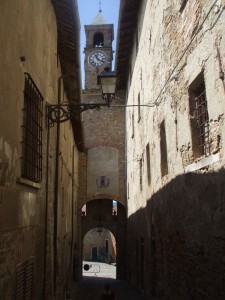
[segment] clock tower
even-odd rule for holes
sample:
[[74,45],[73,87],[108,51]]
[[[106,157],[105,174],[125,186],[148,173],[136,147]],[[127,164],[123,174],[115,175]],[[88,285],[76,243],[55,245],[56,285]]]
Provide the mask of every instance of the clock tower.
[[114,31],[113,24],[106,24],[106,23],[102,14],[102,10],[100,8],[97,15],[90,25],[85,25],[86,42],[86,46],[84,49],[85,58],[84,62],[85,80],[85,90],[99,89],[99,86],[97,84],[97,77],[104,69],[106,67],[112,68],[113,53],[112,48],[112,44],[114,37]]

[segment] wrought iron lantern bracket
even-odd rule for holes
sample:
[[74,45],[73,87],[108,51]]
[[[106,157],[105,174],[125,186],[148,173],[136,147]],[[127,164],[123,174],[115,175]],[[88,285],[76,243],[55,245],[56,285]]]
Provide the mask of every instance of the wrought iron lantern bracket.
[[87,110],[93,109],[97,110],[101,110],[99,109],[104,106],[108,106],[109,108],[109,103],[91,103],[85,104],[87,103],[79,104],[72,103],[68,103],[66,104],[47,104],[46,107],[46,116],[48,120],[50,127],[54,127],[54,123],[62,123],[74,118],[81,113]]
[[98,85],[100,85],[102,92],[102,99],[106,102],[100,103],[76,103],[72,102],[66,103],[51,104],[47,103],[46,108],[46,116],[49,127],[53,127],[55,123],[62,123],[75,118],[79,114],[87,110],[93,109],[100,110],[101,107],[110,107],[111,102],[115,99],[116,77],[115,72],[110,70],[109,68],[106,68],[98,75],[97,80]]

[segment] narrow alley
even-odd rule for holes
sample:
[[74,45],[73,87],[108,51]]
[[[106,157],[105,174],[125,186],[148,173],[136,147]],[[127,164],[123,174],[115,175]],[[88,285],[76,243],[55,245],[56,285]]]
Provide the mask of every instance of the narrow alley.
[[0,300],[100,300],[104,285],[110,284],[118,300],[225,300],[225,294],[225,0],[0,0],[0,247]]
[[84,272],[82,280],[74,283],[71,288],[69,296],[66,300],[89,300],[87,299],[96,300],[100,300],[105,284],[109,284],[114,292],[116,296],[116,300],[143,300],[147,298],[145,298],[133,288],[131,286],[126,280],[115,280],[115,272],[116,266],[111,265],[103,263],[97,263],[99,262],[93,263],[89,263],[94,271],[90,273]]

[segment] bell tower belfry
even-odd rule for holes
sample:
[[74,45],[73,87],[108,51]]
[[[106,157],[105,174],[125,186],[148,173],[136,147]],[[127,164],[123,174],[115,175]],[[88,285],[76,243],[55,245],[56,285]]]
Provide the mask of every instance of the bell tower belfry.
[[85,57],[84,63],[85,79],[85,90],[98,89],[97,80],[97,76],[105,67],[109,67],[111,70],[113,57],[112,43],[114,39],[114,28],[113,24],[107,24],[102,14],[101,8],[99,8],[99,12],[90,25],[85,25],[86,45],[84,49]]

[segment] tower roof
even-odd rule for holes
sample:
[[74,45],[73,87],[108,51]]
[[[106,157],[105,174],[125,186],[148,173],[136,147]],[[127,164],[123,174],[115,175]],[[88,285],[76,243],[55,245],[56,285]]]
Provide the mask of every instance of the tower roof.
[[102,14],[102,10],[100,9],[97,15],[93,20],[91,23],[91,25],[99,25],[106,24],[106,22]]

